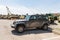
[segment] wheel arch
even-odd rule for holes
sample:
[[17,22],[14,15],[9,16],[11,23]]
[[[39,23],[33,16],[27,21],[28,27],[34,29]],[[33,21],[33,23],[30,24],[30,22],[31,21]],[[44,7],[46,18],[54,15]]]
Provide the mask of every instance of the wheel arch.
[[48,23],[44,23],[43,26],[46,25],[50,25]]
[[25,24],[17,24],[16,27],[21,26],[25,27]]

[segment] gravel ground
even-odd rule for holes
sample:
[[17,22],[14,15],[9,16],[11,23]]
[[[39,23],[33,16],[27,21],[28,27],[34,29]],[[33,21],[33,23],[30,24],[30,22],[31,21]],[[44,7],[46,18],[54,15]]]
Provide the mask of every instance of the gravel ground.
[[[17,33],[14,31],[15,30],[11,28],[10,25],[11,23],[12,25],[13,20],[0,20],[0,40],[60,40],[60,35],[55,34],[49,31],[37,30],[30,30],[26,31],[23,33]],[[52,25],[48,27],[52,27],[53,29],[53,26],[58,26],[56,25]]]

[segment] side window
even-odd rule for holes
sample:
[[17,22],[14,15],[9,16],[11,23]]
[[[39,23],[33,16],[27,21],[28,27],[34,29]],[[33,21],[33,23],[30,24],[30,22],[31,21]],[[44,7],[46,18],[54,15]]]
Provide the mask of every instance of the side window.
[[30,19],[32,20],[33,19],[37,19],[36,16],[31,16]]
[[42,17],[40,16],[38,16],[38,19],[42,19]]

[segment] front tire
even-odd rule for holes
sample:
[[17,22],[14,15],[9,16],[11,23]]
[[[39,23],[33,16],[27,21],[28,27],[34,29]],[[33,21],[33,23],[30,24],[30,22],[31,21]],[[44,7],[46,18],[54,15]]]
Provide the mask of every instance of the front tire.
[[24,32],[24,26],[18,26],[15,28],[16,32],[20,33]]

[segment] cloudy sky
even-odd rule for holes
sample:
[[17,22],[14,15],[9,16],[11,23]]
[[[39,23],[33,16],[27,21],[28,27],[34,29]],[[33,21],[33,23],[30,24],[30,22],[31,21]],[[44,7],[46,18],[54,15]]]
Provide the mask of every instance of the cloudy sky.
[[27,14],[25,13],[33,14],[40,13],[38,14],[45,13],[52,13],[53,11],[53,13],[57,12],[55,13],[60,12],[60,0],[0,0],[0,14],[7,14],[6,6],[8,6],[10,11],[12,12],[10,13],[17,14]]

